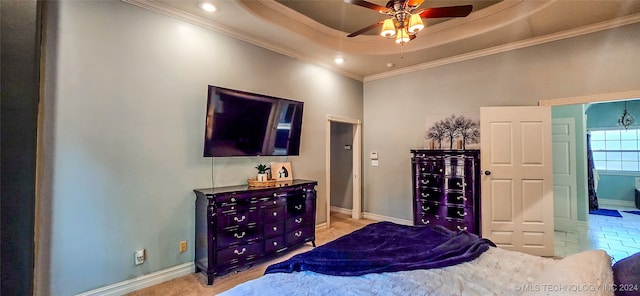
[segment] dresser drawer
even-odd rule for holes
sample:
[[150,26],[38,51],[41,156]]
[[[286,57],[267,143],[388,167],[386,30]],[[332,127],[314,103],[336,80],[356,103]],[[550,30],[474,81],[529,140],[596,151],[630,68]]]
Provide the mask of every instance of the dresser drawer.
[[448,178],[446,184],[447,182],[447,189],[462,190],[466,187],[467,183],[466,185],[464,178],[460,177],[456,177],[454,178]]
[[226,194],[216,195],[214,197],[215,202],[222,206],[225,206],[231,204],[245,203],[249,203],[249,201],[250,195],[245,193],[246,194],[240,193],[230,193]]
[[290,199],[289,199],[286,208],[287,206],[287,213],[290,215],[294,215],[304,213],[306,212],[308,207],[312,211],[315,200],[311,199],[301,198],[292,198]]
[[432,187],[440,187],[442,178],[438,175],[426,174],[420,174],[418,178],[418,183],[421,187],[425,188]]
[[257,258],[261,255],[263,247],[262,243],[258,242],[257,243],[253,243],[233,246],[226,248],[218,250],[216,254],[217,258],[217,266],[222,267],[234,265],[248,261],[253,260]]
[[265,239],[265,254],[277,252],[279,250],[285,247],[284,236],[281,235],[276,237]]
[[286,204],[286,196],[278,196],[275,192],[273,196],[263,197],[258,199],[257,204],[260,207],[268,207],[284,205]]
[[473,222],[462,221],[446,219],[445,220],[442,224],[445,227],[450,230],[455,231],[466,231],[477,234],[477,231],[475,226]]
[[450,191],[445,193],[446,197],[446,200],[447,204],[452,205],[459,205],[461,206],[467,204],[467,202],[468,198],[466,197],[464,192],[458,191]]
[[311,226],[306,226],[293,231],[289,232],[285,235],[285,242],[287,246],[290,246],[298,243],[304,240],[308,239],[313,238],[314,232],[313,225],[309,225]]
[[272,207],[270,207],[263,209],[264,213],[264,218],[263,222],[265,223],[269,223],[280,220],[284,219],[285,215],[285,207],[283,204],[282,206]]
[[260,211],[256,208],[251,208],[247,210],[241,210],[219,211],[217,218],[217,227],[219,230],[223,230],[235,227],[248,225],[250,224],[254,224],[260,220]]
[[418,202],[418,210],[422,212],[423,215],[429,215],[438,216],[439,214],[439,206],[437,203],[423,202]]
[[232,245],[244,244],[245,243],[256,240],[261,238],[261,229],[255,225],[250,227],[236,228],[231,231],[219,231],[216,236],[217,240],[217,248],[223,248]]
[[422,225],[439,224],[436,222],[440,220],[439,219],[437,216],[429,215],[422,214],[422,215],[417,218],[419,218],[417,222],[416,221],[416,225]]
[[441,189],[433,188],[420,188],[419,191],[419,197],[424,200],[433,201],[437,202],[441,200],[442,194],[443,193],[439,190]]
[[449,206],[447,208],[447,213],[446,218],[448,219],[452,219],[465,220],[469,217],[466,217],[472,215],[471,209],[463,207],[459,207]]
[[265,224],[264,229],[264,236],[267,237],[271,237],[283,234],[285,229],[285,224],[284,220],[280,220],[282,221],[278,221],[267,224]]
[[304,226],[312,224],[314,212],[313,212],[302,215],[300,215],[286,219],[285,222],[285,231],[289,232],[300,228]]

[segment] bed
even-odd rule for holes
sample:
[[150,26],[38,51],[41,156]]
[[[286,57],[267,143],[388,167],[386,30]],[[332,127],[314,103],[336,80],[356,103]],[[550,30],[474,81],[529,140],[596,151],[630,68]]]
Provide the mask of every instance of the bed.
[[237,286],[221,294],[225,296],[245,295],[615,295],[638,295],[640,255],[636,254],[611,266],[611,258],[602,250],[585,251],[559,260],[535,256],[497,248],[491,242],[464,231],[454,232],[439,226],[408,226],[385,222],[377,222],[309,251],[268,267],[264,276]]

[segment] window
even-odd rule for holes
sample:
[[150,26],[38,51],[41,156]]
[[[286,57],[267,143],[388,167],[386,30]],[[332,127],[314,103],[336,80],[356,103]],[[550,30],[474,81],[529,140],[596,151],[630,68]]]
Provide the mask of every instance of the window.
[[602,170],[625,171],[640,171],[640,145],[639,141],[640,135],[640,129],[629,129],[627,130],[601,130],[591,131],[591,147],[593,155],[595,169]]

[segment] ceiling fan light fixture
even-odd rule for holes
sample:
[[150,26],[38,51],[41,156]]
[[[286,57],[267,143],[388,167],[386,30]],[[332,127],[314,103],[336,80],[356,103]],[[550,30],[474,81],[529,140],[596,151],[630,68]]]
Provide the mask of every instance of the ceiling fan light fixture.
[[395,41],[395,42],[399,44],[408,42],[410,39],[409,35],[406,29],[406,28],[402,27],[404,28],[399,28],[397,34]]
[[409,23],[409,27],[408,31],[412,34],[414,34],[420,31],[424,28],[424,24],[419,14],[413,14],[410,16]]
[[205,3],[201,3],[200,6],[202,9],[208,12],[215,12],[217,9],[214,5],[210,3],[204,2]]
[[383,23],[382,29],[380,35],[384,37],[389,38],[394,37],[396,34],[395,26],[393,20],[394,19],[385,19]]

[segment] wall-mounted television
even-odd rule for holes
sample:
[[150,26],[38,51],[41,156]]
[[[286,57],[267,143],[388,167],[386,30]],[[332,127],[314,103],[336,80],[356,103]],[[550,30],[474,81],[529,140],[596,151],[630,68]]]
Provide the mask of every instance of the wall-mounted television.
[[208,92],[204,148],[204,157],[265,156],[276,156],[299,155],[303,108],[302,102],[209,85]]

